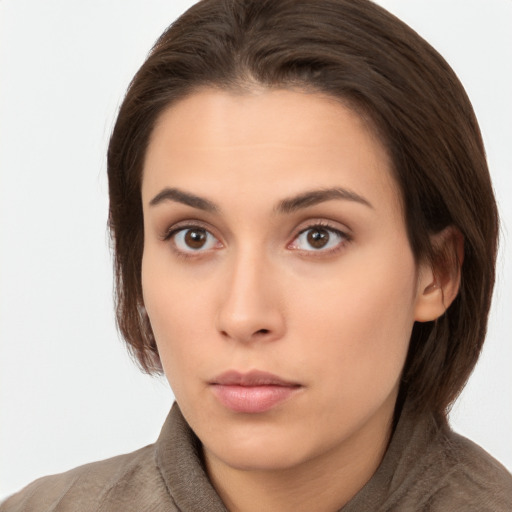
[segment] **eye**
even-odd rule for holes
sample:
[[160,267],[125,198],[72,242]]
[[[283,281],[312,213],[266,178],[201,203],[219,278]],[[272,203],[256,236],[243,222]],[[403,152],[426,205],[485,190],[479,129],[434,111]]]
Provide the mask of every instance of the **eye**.
[[204,251],[215,248],[220,243],[216,237],[212,235],[209,231],[201,227],[189,227],[177,229],[169,234],[168,238],[173,241],[178,251],[187,253]]
[[339,230],[330,227],[319,225],[311,226],[300,232],[289,247],[298,250],[316,252],[328,252],[329,250],[333,250],[339,247],[348,240],[348,236]]

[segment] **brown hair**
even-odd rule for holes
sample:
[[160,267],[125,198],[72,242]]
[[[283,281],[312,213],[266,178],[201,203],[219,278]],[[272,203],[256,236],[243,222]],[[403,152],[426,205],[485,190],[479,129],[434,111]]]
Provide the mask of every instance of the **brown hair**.
[[437,258],[430,236],[448,226],[455,226],[464,237],[464,257],[459,294],[446,313],[435,322],[415,323],[402,379],[401,396],[407,395],[417,412],[430,409],[441,421],[466,382],[478,358],[484,340],[495,274],[498,217],[481,136],[471,104],[459,80],[444,59],[426,42],[399,19],[367,0],[203,0],[187,11],[163,33],[131,83],[115,124],[108,151],[108,169],[110,200],[109,224],[114,245],[118,326],[141,367],[149,373],[161,370],[157,349],[143,305],[141,282],[141,265],[144,237],[141,198],[141,179],[146,148],[157,118],[168,106],[203,86],[229,90],[250,89],[255,85],[273,88],[299,87],[328,94],[341,100],[369,119],[389,151],[394,167],[395,177],[402,194],[409,239],[415,258]]

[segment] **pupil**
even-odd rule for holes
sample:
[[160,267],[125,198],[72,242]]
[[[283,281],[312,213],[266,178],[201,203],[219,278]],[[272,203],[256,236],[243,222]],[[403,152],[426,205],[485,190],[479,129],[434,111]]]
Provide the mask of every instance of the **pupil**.
[[315,248],[322,248],[328,243],[329,239],[329,234],[327,230],[323,229],[314,229],[309,232],[307,238],[310,245]]
[[185,242],[190,248],[197,249],[201,248],[205,244],[206,240],[206,234],[205,230],[195,229],[193,230],[189,230],[185,235]]

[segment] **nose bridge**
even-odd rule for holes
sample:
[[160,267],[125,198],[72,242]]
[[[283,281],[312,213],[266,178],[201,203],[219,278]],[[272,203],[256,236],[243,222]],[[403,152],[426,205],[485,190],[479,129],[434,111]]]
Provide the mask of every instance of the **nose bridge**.
[[284,328],[284,320],[280,309],[274,268],[271,260],[264,255],[256,246],[242,248],[231,256],[224,291],[219,307],[218,320],[218,330],[226,337],[236,340],[245,342],[258,339],[274,339],[281,336]]

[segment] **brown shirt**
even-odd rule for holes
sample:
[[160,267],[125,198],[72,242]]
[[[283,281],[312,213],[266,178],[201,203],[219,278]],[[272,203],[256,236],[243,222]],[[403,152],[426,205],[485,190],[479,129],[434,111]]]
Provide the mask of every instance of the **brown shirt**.
[[[175,403],[167,419],[157,442],[132,453],[85,465],[59,475],[48,476],[35,481],[0,505],[0,512],[92,511],[211,512],[226,512],[225,507],[209,481],[201,462],[199,442],[183,418],[179,409]],[[439,428],[429,416],[415,422],[404,410],[383,461],[371,479],[351,501],[343,508],[343,512],[432,512],[436,511],[459,512],[512,512],[512,477],[505,468],[474,443],[454,433],[446,427]]]

